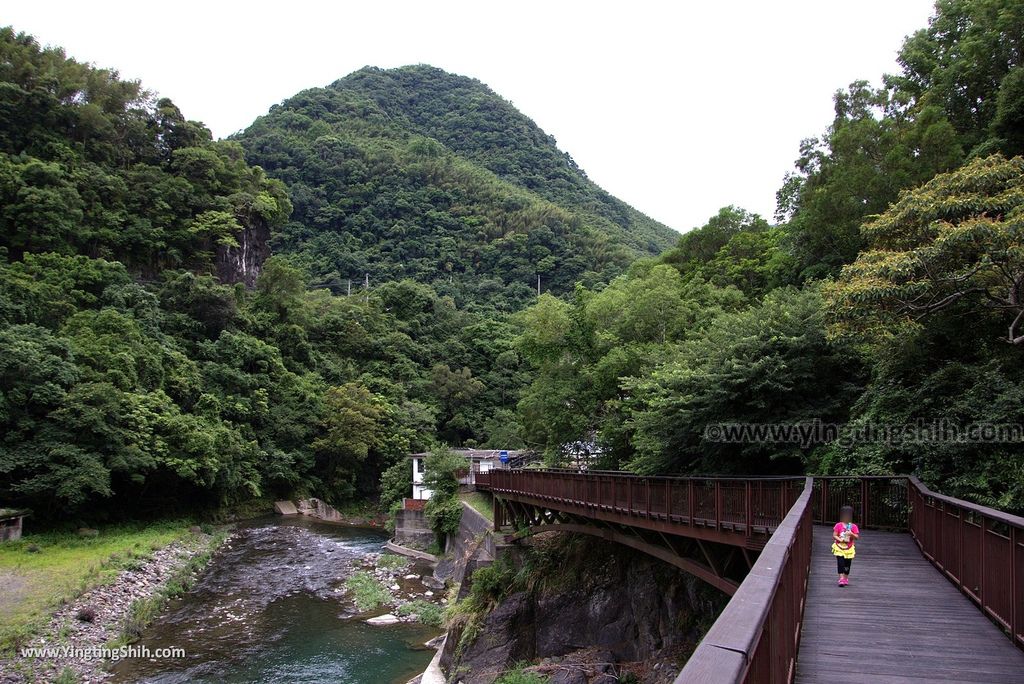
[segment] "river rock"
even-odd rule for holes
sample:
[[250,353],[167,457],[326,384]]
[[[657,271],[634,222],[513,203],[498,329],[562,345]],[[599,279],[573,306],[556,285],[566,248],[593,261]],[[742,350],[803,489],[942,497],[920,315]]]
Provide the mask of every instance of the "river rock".
[[550,684],[588,684],[588,678],[582,669],[562,669],[555,673],[550,680]]
[[431,575],[426,575],[422,577],[422,583],[429,588],[435,590],[443,589],[445,586],[444,582],[436,578]]
[[396,624],[402,620],[393,614],[388,613],[365,620],[366,624],[377,626],[382,626]]

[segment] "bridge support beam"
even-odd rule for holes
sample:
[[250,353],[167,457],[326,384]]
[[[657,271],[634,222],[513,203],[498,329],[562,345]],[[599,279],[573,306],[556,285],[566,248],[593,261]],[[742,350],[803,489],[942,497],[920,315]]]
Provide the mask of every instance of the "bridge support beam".
[[511,541],[519,541],[542,532],[566,532],[584,534],[608,540],[631,548],[663,561],[693,575],[730,596],[734,594],[750,567],[750,554],[735,547],[724,544],[577,516],[570,513],[515,500],[495,498],[495,525],[498,530],[505,524],[512,529],[507,538]]

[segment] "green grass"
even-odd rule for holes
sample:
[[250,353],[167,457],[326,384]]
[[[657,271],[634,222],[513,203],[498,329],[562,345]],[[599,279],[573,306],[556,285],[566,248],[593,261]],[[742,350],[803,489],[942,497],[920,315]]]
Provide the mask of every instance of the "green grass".
[[372,610],[390,600],[390,594],[386,589],[371,573],[364,571],[357,571],[346,580],[345,586],[352,595],[358,610],[363,612]]
[[394,612],[400,616],[416,615],[419,622],[426,625],[440,627],[444,621],[444,610],[438,605],[421,599],[417,599],[403,604]]
[[460,498],[491,522],[494,520],[493,513],[493,504],[490,496],[479,492],[469,492],[460,494]]
[[410,561],[407,557],[396,554],[381,554],[378,560],[378,566],[388,569],[393,570],[401,568],[405,568],[410,565]]
[[535,672],[520,670],[505,673],[495,680],[494,684],[547,684],[550,679]]
[[64,668],[54,681],[54,684],[77,684],[81,681],[76,673],[70,668]]
[[92,588],[112,581],[122,569],[140,562],[154,551],[188,534],[189,521],[164,521],[145,525],[122,525],[103,527],[97,537],[79,537],[74,533],[55,532],[25,535],[20,541],[0,544],[0,585],[5,589],[0,594],[0,654],[12,651],[37,634],[46,625],[53,610]]

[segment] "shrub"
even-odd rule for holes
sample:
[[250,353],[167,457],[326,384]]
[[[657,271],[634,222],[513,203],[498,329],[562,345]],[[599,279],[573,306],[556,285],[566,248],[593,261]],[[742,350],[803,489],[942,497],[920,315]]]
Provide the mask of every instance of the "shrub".
[[401,616],[417,615],[417,622],[428,625],[438,627],[442,625],[443,621],[443,611],[441,607],[436,604],[421,599],[417,599],[403,604],[396,610],[396,613]]
[[81,681],[75,671],[66,666],[54,680],[54,684],[77,684]]
[[502,556],[489,566],[478,568],[471,576],[470,592],[469,596],[474,605],[480,609],[486,609],[501,600],[506,594],[515,582],[516,576],[509,562]]
[[462,513],[462,505],[460,500],[451,496],[445,497],[435,494],[428,501],[425,507],[425,514],[434,532],[439,536],[454,535],[458,531]]

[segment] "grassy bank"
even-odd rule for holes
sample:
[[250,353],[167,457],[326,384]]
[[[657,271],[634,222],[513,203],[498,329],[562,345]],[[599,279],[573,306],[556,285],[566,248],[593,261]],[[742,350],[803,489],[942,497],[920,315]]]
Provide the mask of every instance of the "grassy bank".
[[467,503],[473,508],[487,519],[493,522],[493,504],[490,495],[479,492],[465,492],[460,494],[460,498]]
[[188,534],[189,522],[178,520],[139,525],[127,524],[100,528],[96,537],[81,537],[74,533],[46,533],[26,535],[21,541],[0,544],[0,596],[0,653],[8,652],[26,641],[47,624],[50,614],[54,609],[94,587],[112,581],[120,571],[141,562],[152,552]]

